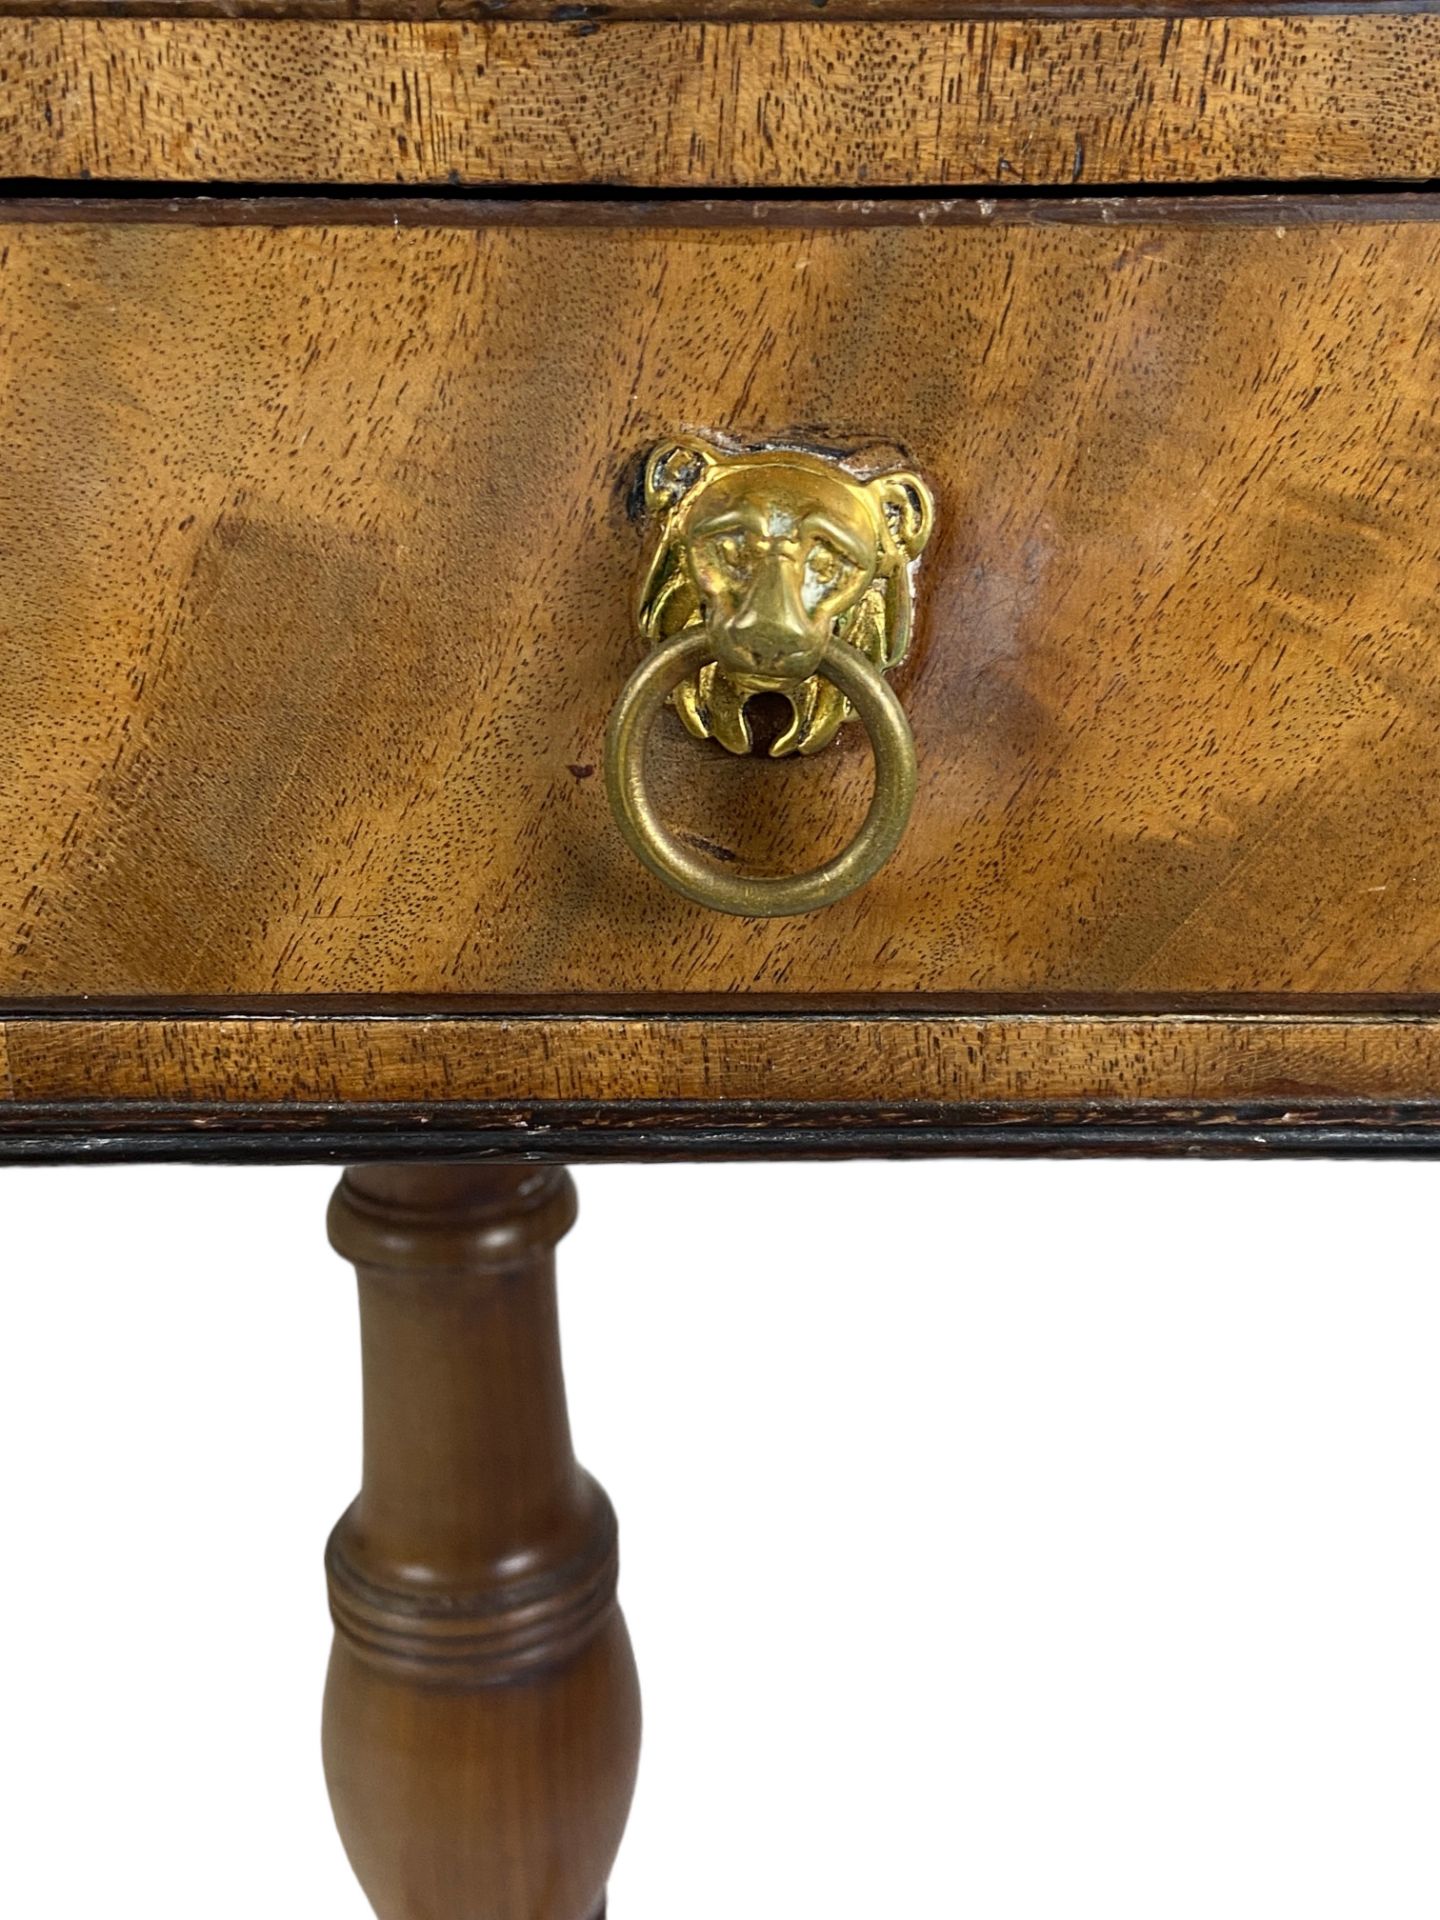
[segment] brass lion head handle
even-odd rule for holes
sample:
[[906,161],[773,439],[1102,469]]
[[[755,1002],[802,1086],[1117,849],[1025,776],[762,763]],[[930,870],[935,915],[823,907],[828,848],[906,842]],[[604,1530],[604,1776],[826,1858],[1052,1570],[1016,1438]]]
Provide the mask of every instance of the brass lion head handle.
[[[860,478],[838,460],[803,451],[731,452],[685,437],[657,447],[645,464],[645,502],[657,534],[640,597],[638,623],[652,650],[622,692],[608,729],[605,762],[607,791],[621,831],[638,858],[667,883],[700,904],[737,914],[769,916],[810,911],[838,900],[873,877],[900,841],[916,788],[914,750],[906,717],[882,675],[905,655],[910,636],[914,565],[932,532],[934,503],[924,481],[907,471]],[[770,747],[771,757],[816,754],[858,712],[875,755],[875,794],[861,831],[843,852],[819,868],[795,876],[764,878],[725,873],[696,858],[655,816],[643,781],[643,753],[650,726],[668,696],[691,734],[742,755],[754,750],[746,703],[757,693],[781,693],[790,705],[790,719]]]

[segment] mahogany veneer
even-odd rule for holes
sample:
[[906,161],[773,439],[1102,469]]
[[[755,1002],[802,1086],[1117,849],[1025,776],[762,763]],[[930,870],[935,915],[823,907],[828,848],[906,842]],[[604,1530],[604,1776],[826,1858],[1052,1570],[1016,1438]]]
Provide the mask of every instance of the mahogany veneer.
[[570,20],[561,24],[300,20],[0,19],[0,169],[15,175],[75,179],[502,186],[604,185],[653,189],[1087,186],[1227,180],[1430,180],[1440,131],[1440,18],[1357,6],[1352,12],[1097,19],[712,22]]
[[[418,0],[0,0],[0,571],[0,1158],[347,1158],[331,1234],[360,1272],[366,1385],[364,1485],[328,1556],[336,1644],[325,1713],[327,1776],[346,1847],[382,1920],[598,1920],[633,1785],[640,1721],[610,1506],[570,1452],[554,1307],[552,1248],[573,1214],[565,1157],[936,1151],[1432,1152],[1440,1141],[1440,554],[1433,529],[1440,484],[1440,21],[1428,8],[976,6],[893,0],[624,0],[612,10]],[[919,790],[907,835],[877,880],[823,913],[758,923],[668,894],[621,842],[599,780],[607,717],[643,649],[634,624],[646,455],[693,435],[850,462],[852,478],[911,468],[936,495],[911,649],[893,680],[918,742]],[[647,767],[656,806],[707,859],[780,875],[811,867],[852,831],[870,776],[857,728],[802,765],[735,758],[662,720]]]

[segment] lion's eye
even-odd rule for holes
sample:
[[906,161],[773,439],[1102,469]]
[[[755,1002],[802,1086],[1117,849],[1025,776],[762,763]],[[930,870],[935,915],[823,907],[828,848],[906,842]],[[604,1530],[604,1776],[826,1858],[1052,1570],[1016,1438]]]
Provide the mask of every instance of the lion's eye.
[[811,549],[806,559],[807,584],[811,595],[822,598],[828,595],[839,585],[850,570],[850,563],[835,548],[824,542],[817,542]]
[[743,535],[732,534],[719,536],[711,545],[712,555],[725,570],[733,575],[744,575],[749,569],[749,556],[747,543]]

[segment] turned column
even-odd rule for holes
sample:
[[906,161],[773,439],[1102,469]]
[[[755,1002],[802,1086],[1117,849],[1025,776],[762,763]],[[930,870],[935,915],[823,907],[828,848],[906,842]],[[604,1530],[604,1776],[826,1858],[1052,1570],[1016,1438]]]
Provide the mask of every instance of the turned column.
[[616,1600],[617,1552],[614,1514],[602,1489],[574,1462],[560,1361],[553,1247],[575,1219],[574,1187],[566,1171],[507,1165],[354,1168],[345,1174],[329,1211],[332,1244],[359,1269],[365,1402],[363,1490],[333,1533],[326,1562],[336,1634],[323,1715],[326,1777],[345,1850],[380,1920],[596,1920],[628,1812],[639,1750],[639,1694],[629,1639]]

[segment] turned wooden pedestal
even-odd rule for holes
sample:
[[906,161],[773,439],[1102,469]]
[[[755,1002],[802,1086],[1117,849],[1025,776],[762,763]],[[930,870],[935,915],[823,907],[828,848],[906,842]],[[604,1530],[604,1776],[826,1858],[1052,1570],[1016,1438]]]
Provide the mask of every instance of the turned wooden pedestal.
[[365,1400],[363,1489],[332,1535],[327,1562],[336,1636],[325,1701],[324,1754],[332,1803],[347,1853],[381,1920],[595,1920],[628,1814],[639,1751],[640,1705],[633,1655],[617,1599],[616,1519],[605,1493],[574,1461],[559,1352],[553,1247],[575,1218],[574,1186],[565,1170],[496,1165],[375,1167],[347,1172],[331,1206],[330,1237],[359,1272]]

